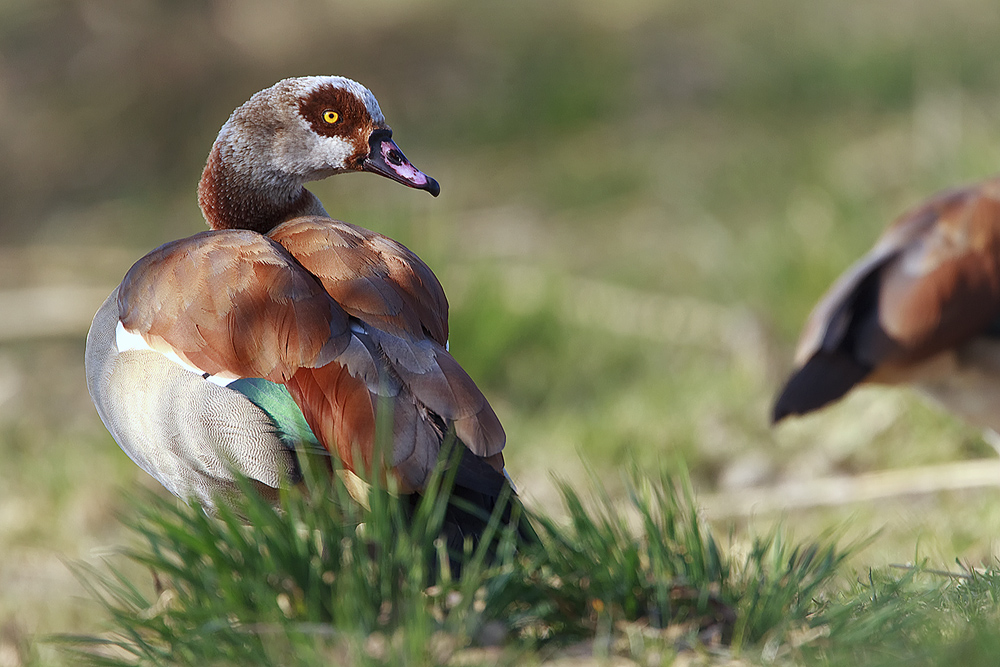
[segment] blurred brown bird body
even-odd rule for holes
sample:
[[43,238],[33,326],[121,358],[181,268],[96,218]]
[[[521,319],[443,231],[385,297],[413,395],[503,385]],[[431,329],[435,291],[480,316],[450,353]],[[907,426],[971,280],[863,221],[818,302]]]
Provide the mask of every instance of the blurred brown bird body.
[[808,413],[840,398],[858,383],[913,384],[949,409],[977,424],[1000,430],[1000,332],[994,330],[1000,315],[1000,177],[978,185],[945,192],[900,217],[887,229],[872,250],[846,271],[825,294],[809,316],[796,351],[796,368],[776,400],[772,419],[776,422],[789,415]]

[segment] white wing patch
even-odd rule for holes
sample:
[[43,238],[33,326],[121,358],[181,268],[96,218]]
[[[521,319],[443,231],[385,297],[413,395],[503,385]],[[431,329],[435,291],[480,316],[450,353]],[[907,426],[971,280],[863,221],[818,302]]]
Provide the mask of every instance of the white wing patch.
[[225,387],[237,378],[224,378],[213,375],[207,375],[206,372],[193,366],[172,351],[164,351],[152,348],[140,334],[127,330],[119,320],[116,329],[116,346],[119,353],[131,350],[146,350],[155,352],[162,355],[186,370],[196,374],[215,384]]

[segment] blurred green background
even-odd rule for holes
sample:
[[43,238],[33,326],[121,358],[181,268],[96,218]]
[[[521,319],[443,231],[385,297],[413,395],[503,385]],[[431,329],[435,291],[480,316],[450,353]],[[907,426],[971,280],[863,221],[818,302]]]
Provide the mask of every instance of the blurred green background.
[[[97,622],[61,559],[96,559],[122,542],[117,513],[127,510],[127,489],[156,485],[118,450],[90,404],[82,368],[88,319],[133,262],[158,244],[203,230],[194,189],[220,124],[252,93],[286,76],[341,73],[371,87],[408,158],[443,184],[438,200],[371,176],[338,177],[312,186],[333,216],[391,235],[418,253],[437,272],[452,302],[452,351],[490,398],[508,431],[507,466],[529,505],[554,512],[553,473],[577,484],[590,468],[614,490],[623,462],[689,468],[708,515],[739,537],[780,519],[802,536],[837,528],[850,537],[883,530],[857,566],[926,558],[936,563],[994,562],[1000,525],[997,488],[968,489],[951,463],[996,457],[980,435],[904,390],[868,389],[816,416],[769,429],[770,398],[790,366],[797,331],[815,300],[895,215],[941,188],[984,178],[1000,167],[1000,13],[991,0],[764,0],[757,2],[619,0],[468,2],[336,1],[1,0],[0,5],[0,553],[0,648],[31,633],[91,628]],[[903,472],[865,496],[855,486],[812,509],[808,491],[825,480],[896,470]],[[917,465],[937,481],[956,477],[951,492],[919,493],[905,483]]]

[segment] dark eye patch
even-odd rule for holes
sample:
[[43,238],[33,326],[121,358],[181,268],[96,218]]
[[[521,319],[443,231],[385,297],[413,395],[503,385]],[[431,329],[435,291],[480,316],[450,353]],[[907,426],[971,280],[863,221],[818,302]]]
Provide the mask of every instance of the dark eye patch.
[[[360,136],[360,131],[372,127],[373,123],[365,105],[354,94],[328,83],[316,89],[299,101],[299,111],[302,116],[311,126],[314,131],[322,135],[347,137]],[[339,113],[339,121],[334,124],[327,123],[322,116],[328,109]]]

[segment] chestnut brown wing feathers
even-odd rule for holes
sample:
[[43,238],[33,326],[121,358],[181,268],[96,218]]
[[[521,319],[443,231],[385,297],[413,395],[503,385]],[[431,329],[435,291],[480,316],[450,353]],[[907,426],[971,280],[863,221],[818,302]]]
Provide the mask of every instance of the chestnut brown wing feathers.
[[445,350],[432,341],[406,341],[372,328],[367,331],[355,324],[352,342],[334,362],[318,368],[301,368],[288,383],[288,388],[320,440],[333,446],[348,467],[358,472],[371,470],[376,448],[376,424],[391,428],[391,447],[382,454],[394,470],[404,492],[421,489],[436,462],[446,432],[452,424],[457,436],[475,455],[487,457],[498,473],[503,467],[501,451],[505,437],[496,415],[477,387]]
[[448,303],[440,283],[427,266],[415,255],[402,245],[377,233],[342,222],[320,217],[301,217],[280,225],[270,232],[269,236],[280,243],[310,272],[319,278],[328,292],[350,315],[396,335],[407,334],[415,338],[428,337],[442,345],[446,345],[448,334]]
[[173,353],[194,367],[222,377],[259,377],[278,382],[286,381],[301,366],[322,365],[340,354],[350,341],[347,315],[333,302],[316,279],[303,270],[280,245],[254,232],[226,230],[206,232],[159,247],[134,265],[123,281],[118,300],[120,317],[125,329],[141,334],[154,349]]
[[[309,272],[318,277],[326,290],[354,320],[352,346],[337,360],[356,377],[364,377],[374,413],[379,411],[379,397],[391,398],[393,438],[392,462],[403,484],[419,487],[435,461],[445,431],[453,423],[457,437],[475,454],[503,464],[499,456],[506,440],[501,424],[478,387],[444,348],[447,338],[447,301],[439,282],[427,266],[403,246],[376,233],[326,218],[298,218],[276,227],[268,235],[283,245]],[[330,385],[331,369],[303,370],[315,382]],[[375,439],[371,433],[361,449],[372,448]],[[303,411],[309,413],[308,399],[303,397]]]
[[252,232],[229,230],[208,232],[162,246],[135,265],[124,280],[118,301],[124,327],[143,336],[154,349],[173,353],[193,367],[221,377],[259,377],[286,384],[317,437],[353,470],[357,454],[369,470],[374,456],[376,424],[392,425],[392,449],[385,455],[406,490],[420,489],[436,461],[444,434],[453,425],[457,436],[471,451],[502,471],[503,429],[485,397],[443,346],[447,330],[447,303],[440,285],[428,267],[402,246],[373,233],[323,218],[302,218],[277,227],[271,239]]

